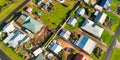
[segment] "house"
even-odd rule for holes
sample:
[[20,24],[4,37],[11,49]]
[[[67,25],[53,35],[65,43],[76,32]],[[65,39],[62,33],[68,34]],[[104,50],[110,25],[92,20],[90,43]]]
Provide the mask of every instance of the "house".
[[81,49],[82,49],[89,54],[91,54],[95,47],[96,43],[89,38],[83,35],[79,38],[79,39],[74,41],[73,43],[78,47]]
[[111,5],[113,1],[114,0],[101,0],[100,6],[101,6],[106,9],[108,9]]
[[102,6],[96,5],[94,7],[95,10],[102,12],[103,8]]
[[74,27],[77,22],[77,19],[75,18],[70,18],[68,22],[68,24]]
[[99,12],[96,17],[95,20],[95,21],[101,23],[102,25],[105,21],[107,17],[108,16],[104,13],[102,12]]
[[78,53],[75,57],[74,60],[87,60],[84,55]]
[[83,23],[81,27],[81,29],[82,29],[91,34],[95,36],[96,37],[100,38],[102,34],[102,32],[105,30],[99,26],[92,21],[88,19],[86,19]]
[[16,21],[18,24],[27,29],[27,30],[32,32],[33,33],[37,33],[43,26],[43,24],[34,19],[23,13]]
[[58,43],[54,43],[50,45],[49,49],[54,52],[54,53],[59,54],[59,53],[62,49],[62,48]]
[[72,33],[67,30],[63,29],[61,33],[60,32],[60,37],[66,40],[68,40],[71,34]]
[[76,13],[77,15],[82,16],[85,14],[85,9],[83,8],[79,8]]
[[32,11],[33,9],[29,7],[26,9],[27,12],[32,13]]
[[9,33],[15,30],[16,29],[12,23],[13,22],[9,23],[8,24],[4,26],[2,30],[3,30],[3,32]]
[[11,46],[14,48],[18,45],[23,44],[21,43],[25,41],[30,39],[29,38],[26,34],[24,34],[18,30],[17,30],[14,32],[9,34],[7,38],[5,38],[3,42],[6,44],[10,44],[8,45]]
[[44,51],[40,48],[37,49],[33,52],[34,56],[38,56],[39,54],[43,52]]

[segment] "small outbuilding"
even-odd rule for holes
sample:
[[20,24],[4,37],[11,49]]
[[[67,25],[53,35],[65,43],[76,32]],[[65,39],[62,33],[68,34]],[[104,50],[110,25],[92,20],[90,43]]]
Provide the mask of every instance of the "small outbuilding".
[[70,18],[68,22],[69,25],[74,27],[77,22],[77,19],[75,18]]
[[67,30],[65,29],[64,28],[60,34],[60,37],[66,40],[68,40],[71,34],[72,33]]
[[79,8],[76,13],[77,15],[82,16],[85,14],[85,9],[83,8]]

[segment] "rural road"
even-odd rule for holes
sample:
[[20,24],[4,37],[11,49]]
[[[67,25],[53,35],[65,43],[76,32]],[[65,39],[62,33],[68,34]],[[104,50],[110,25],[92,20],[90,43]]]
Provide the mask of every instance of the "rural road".
[[[110,60],[111,55],[114,47],[115,46],[118,39],[118,37],[120,33],[120,24],[119,24],[116,32],[115,33],[114,37],[113,38],[112,42],[107,50],[106,56],[105,56],[104,60]],[[108,38],[109,38],[109,37],[108,36]]]

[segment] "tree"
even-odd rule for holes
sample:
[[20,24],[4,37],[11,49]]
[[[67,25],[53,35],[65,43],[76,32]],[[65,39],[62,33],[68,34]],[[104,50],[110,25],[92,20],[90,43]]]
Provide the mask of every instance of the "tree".
[[67,54],[65,50],[61,50],[60,54],[61,58],[61,60],[67,60]]

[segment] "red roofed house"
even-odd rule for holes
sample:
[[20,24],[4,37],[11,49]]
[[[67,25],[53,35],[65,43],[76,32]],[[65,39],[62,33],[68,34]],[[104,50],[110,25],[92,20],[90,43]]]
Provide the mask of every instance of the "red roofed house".
[[83,56],[85,55],[80,54],[77,54],[74,59],[75,60],[88,60]]

